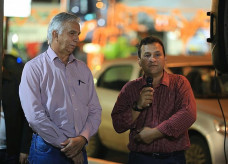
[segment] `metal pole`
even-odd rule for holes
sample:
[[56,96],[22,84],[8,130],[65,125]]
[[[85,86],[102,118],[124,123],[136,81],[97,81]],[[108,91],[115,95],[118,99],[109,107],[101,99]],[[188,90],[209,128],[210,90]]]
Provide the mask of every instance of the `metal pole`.
[[9,23],[10,17],[6,17],[5,26],[5,32],[4,37],[5,35],[4,40],[4,47],[3,51],[8,49],[8,39],[9,27]]
[[3,22],[4,18],[3,20],[4,16],[4,0],[0,0],[0,100],[2,100],[2,69],[3,53]]

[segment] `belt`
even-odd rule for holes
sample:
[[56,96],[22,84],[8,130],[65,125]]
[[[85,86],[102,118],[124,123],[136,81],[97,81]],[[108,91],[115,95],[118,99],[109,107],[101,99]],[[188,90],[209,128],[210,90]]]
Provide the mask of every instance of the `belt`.
[[182,154],[184,155],[184,151],[174,151],[176,152],[166,153],[147,153],[136,152],[134,153],[138,153],[143,155],[153,157],[151,158],[161,159],[170,158],[168,157],[176,156]]

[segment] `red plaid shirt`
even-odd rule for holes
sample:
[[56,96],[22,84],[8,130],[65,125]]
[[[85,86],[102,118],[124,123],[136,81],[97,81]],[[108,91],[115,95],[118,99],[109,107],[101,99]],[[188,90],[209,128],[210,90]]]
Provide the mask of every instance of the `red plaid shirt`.
[[[133,102],[138,100],[141,90],[146,83],[146,80],[143,76],[133,81],[129,82],[122,88],[112,112],[113,125],[115,129],[118,133],[124,132],[130,129],[130,135],[129,137],[130,141],[128,147],[130,151],[141,152],[145,153],[162,152],[166,152],[166,153],[175,151],[186,150],[190,145],[188,134],[188,128],[195,122],[196,118],[196,105],[195,100],[190,84],[186,78],[181,75],[169,74],[164,71],[164,74],[159,86],[155,88],[154,97],[152,105],[148,110],[143,110],[140,114],[138,118],[133,122],[132,117],[132,108]],[[141,144],[134,142],[134,137],[137,132],[135,131],[144,127],[156,127],[159,131],[165,135],[166,137],[153,141],[151,144]]]

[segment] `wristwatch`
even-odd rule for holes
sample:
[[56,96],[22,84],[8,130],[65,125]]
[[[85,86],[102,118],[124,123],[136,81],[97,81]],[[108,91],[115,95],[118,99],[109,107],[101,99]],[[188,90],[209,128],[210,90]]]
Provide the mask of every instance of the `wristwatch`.
[[138,108],[137,103],[136,101],[134,102],[133,103],[132,109],[135,111],[136,111],[140,112],[144,110],[144,108],[140,109]]

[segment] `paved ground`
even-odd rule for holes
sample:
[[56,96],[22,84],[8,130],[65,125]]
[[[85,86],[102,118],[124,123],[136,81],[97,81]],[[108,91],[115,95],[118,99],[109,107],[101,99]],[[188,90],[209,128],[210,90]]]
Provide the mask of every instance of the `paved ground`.
[[91,164],[119,164],[119,163],[107,161],[105,160],[97,159],[89,157],[88,158],[88,163]]

